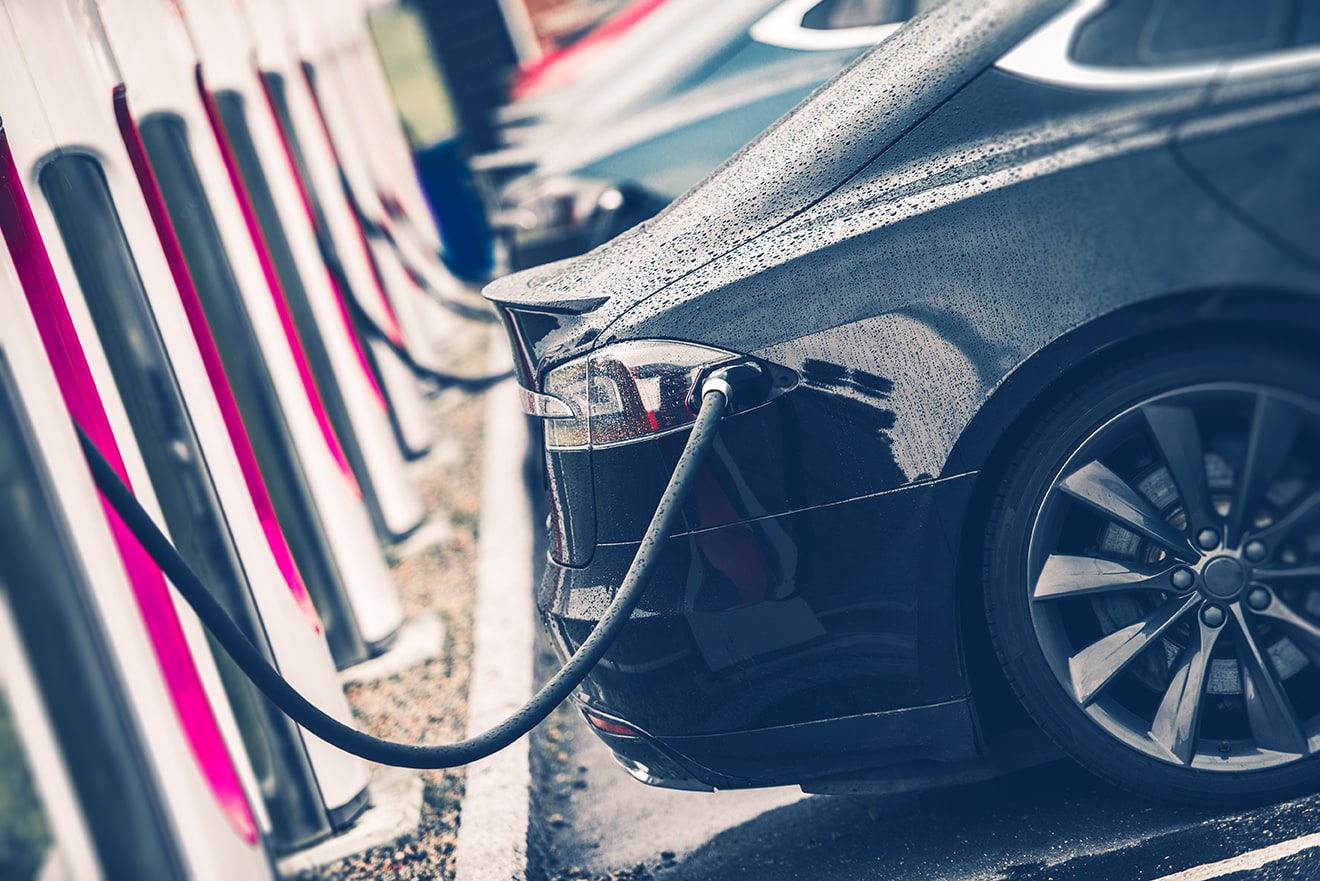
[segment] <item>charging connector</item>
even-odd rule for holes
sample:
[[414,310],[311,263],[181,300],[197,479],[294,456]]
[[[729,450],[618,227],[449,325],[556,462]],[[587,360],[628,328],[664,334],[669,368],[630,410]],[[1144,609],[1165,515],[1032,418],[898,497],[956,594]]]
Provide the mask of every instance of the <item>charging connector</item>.
[[799,381],[797,374],[786,368],[751,358],[745,358],[741,360],[716,365],[704,370],[688,400],[688,405],[695,413],[702,397],[709,389],[718,388],[724,392],[728,404],[725,415],[742,413],[760,406],[795,388]]

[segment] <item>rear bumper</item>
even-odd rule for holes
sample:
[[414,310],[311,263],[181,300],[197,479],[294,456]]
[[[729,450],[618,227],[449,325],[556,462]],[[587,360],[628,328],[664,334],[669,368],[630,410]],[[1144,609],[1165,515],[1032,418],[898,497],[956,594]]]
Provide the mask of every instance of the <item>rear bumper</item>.
[[[886,767],[926,762],[954,765],[979,759],[971,708],[967,700],[955,700],[933,705],[722,734],[659,738],[640,731],[632,738],[593,729],[612,751],[616,760],[638,781],[661,787],[702,791],[785,785],[808,785],[815,780],[833,780]],[[586,706],[594,715],[609,716],[587,702]]]
[[[972,481],[970,474],[797,512],[678,535],[666,542],[653,580],[628,626],[583,687],[585,707],[637,730],[638,738],[602,735],[635,775],[668,785],[684,780],[718,788],[773,785],[918,758],[952,761],[974,757],[976,740],[956,637],[953,584],[957,541],[947,524],[960,522]],[[601,543],[585,567],[568,567],[549,560],[537,602],[561,653],[573,652],[591,631],[620,584],[638,545]]]

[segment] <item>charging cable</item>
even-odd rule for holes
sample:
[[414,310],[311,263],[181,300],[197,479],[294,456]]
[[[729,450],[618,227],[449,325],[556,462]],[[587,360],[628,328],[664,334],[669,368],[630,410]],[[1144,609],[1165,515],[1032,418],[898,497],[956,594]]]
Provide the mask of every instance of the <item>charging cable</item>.
[[406,348],[395,342],[357,300],[351,292],[344,297],[355,317],[370,336],[388,347],[418,379],[431,381],[442,388],[455,388],[468,393],[480,393],[512,377],[514,371],[506,371],[496,374],[477,376],[467,376],[438,371],[418,362]]
[[703,383],[701,402],[693,428],[633,560],[615,596],[589,636],[563,666],[521,709],[483,734],[448,745],[408,745],[378,739],[346,725],[318,709],[289,684],[248,639],[163,534],[84,431],[77,431],[96,486],[220,645],[250,680],[283,712],[314,735],[340,749],[373,762],[409,768],[432,769],[455,767],[485,758],[512,744],[544,719],[582,683],[618,637],[641,598],[659,560],[663,543],[673,532],[683,504],[718,432],[718,424],[730,407],[730,383],[718,373]]

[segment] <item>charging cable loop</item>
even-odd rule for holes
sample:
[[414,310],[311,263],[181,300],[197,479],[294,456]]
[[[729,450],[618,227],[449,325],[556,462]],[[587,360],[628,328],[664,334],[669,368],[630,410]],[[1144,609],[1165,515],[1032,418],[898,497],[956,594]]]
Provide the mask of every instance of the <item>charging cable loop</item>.
[[615,595],[596,626],[559,671],[524,705],[491,729],[456,743],[433,745],[399,744],[375,738],[326,714],[290,685],[232,620],[211,591],[176,550],[82,428],[77,426],[79,439],[97,488],[236,665],[279,709],[312,734],[342,750],[374,762],[408,768],[431,769],[457,767],[494,754],[525,735],[578,687],[606,654],[628,622],[658,564],[666,542],[678,526],[681,509],[714,442],[720,422],[727,413],[731,388],[726,380],[714,376],[703,384],[703,395],[697,419],[635,555]]

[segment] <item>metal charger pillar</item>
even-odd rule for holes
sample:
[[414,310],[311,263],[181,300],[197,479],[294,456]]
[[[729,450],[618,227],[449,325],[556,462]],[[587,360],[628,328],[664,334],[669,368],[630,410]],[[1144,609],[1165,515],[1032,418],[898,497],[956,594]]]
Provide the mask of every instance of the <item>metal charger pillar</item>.
[[[178,546],[251,639],[276,663],[346,720],[350,715],[304,587],[287,582],[274,555],[288,549],[260,524],[250,486],[244,483],[233,443],[243,436],[241,420],[226,426],[214,395],[228,385],[212,387],[179,299],[183,291],[195,297],[172,227],[166,217],[94,9],[78,0],[64,4],[11,4],[11,19],[22,44],[53,38],[80,49],[72,58],[46,54],[26,59],[35,97],[51,126],[49,144],[24,144],[37,155],[19,155],[20,166],[30,164],[56,232],[45,236],[51,251],[59,240],[77,283],[64,285],[64,300],[81,300],[106,358],[108,373],[92,367],[93,380],[100,389],[117,388],[161,510]],[[310,844],[351,820],[366,804],[367,767],[302,734],[290,720],[267,703],[225,655],[218,667],[238,720],[259,792],[271,818],[271,845],[282,851]],[[330,785],[347,790],[332,814],[317,779],[311,756],[316,755]],[[68,149],[69,144],[92,146],[94,155]],[[69,328],[83,342],[90,335],[85,328]]]
[[[389,144],[390,133],[402,138],[392,97],[385,86],[367,96],[363,87],[382,76],[377,65],[361,64],[362,20],[339,2],[318,4],[297,0],[278,0],[275,7],[287,7],[293,27],[291,36],[315,105],[340,165],[350,201],[371,233],[370,241],[381,265],[398,267],[389,290],[402,315],[406,313],[405,334],[426,363],[435,363],[435,352],[443,350],[466,325],[439,303],[442,299],[461,301],[471,295],[440,261],[438,235],[433,224],[415,225],[397,194],[419,189],[410,165],[406,175],[393,172],[398,153]],[[412,187],[399,183],[405,176],[412,179]]]
[[[60,285],[77,284],[63,250],[46,251],[37,218],[53,223],[40,200],[30,204],[11,141],[31,145],[46,129],[31,94],[16,99],[10,88],[27,78],[21,46],[9,24],[16,11],[8,3],[0,34],[5,89],[0,90],[0,227],[8,257],[0,277],[0,523],[0,591],[8,624],[19,636],[5,647],[23,662],[5,665],[6,688],[23,714],[28,749],[49,748],[32,762],[43,798],[53,809],[63,803],[53,830],[63,865],[77,877],[214,879],[274,877],[260,837],[265,813],[246,794],[255,788],[239,734],[197,620],[176,608],[165,579],[115,515],[97,502],[69,416],[98,443],[146,507],[159,513],[120,401],[112,388],[103,396],[92,376],[92,364],[105,369],[105,358],[93,336],[84,347]],[[91,323],[84,310],[73,309],[83,327]],[[88,870],[88,845],[96,866]]]
[[[272,252],[286,246],[281,226],[264,231],[232,145],[222,129],[213,128],[194,46],[171,0],[124,0],[106,9],[110,40],[120,42],[131,64],[150,63],[154,73],[135,79],[134,101],[141,101],[143,138],[194,279],[197,291],[286,537],[323,620],[336,662],[342,669],[388,647],[402,620],[402,612],[356,478],[313,372],[304,343],[325,347],[315,326],[297,327]],[[253,184],[268,193],[263,170]],[[192,175],[181,149],[185,146],[196,169]]]
[[420,525],[425,513],[405,470],[402,455],[393,436],[387,404],[362,347],[347,304],[337,292],[321,254],[292,164],[252,61],[252,44],[238,11],[227,4],[191,0],[182,4],[188,30],[201,63],[201,77],[217,131],[228,143],[283,290],[331,419],[372,513],[377,532],[388,541],[402,537]]
[[398,288],[412,284],[391,254],[379,247],[369,219],[360,215],[348,192],[342,158],[328,138],[303,72],[291,56],[289,20],[275,3],[242,4],[242,13],[252,37],[260,79],[292,166],[328,272],[340,298],[357,307],[352,315],[366,354],[390,406],[391,415],[401,448],[409,457],[424,454],[434,440],[434,430],[417,379],[391,347],[406,349],[422,364],[435,360],[418,333],[418,319]]

